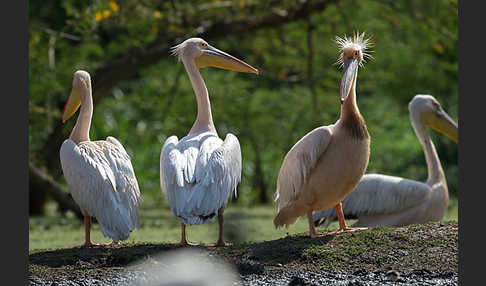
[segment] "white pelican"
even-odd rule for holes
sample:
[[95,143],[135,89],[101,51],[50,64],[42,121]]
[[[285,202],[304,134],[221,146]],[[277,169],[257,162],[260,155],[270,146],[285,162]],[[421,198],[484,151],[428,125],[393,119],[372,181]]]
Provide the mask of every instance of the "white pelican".
[[63,123],[73,115],[81,105],[77,121],[68,139],[63,142],[60,151],[60,157],[63,173],[74,200],[79,206],[84,216],[85,232],[85,242],[83,246],[101,245],[92,243],[90,238],[91,222],[91,216],[96,217],[104,236],[113,239],[113,244],[117,244],[119,240],[126,240],[130,233],[135,227],[139,228],[138,207],[142,200],[137,180],[129,156],[119,141],[110,135],[105,141],[90,141],[89,133],[93,109],[93,104],[91,86],[91,81],[89,73],[80,70],[75,72],[71,93],[67,101],[62,114]]
[[213,246],[223,246],[227,245],[223,238],[223,211],[233,191],[236,196],[236,189],[241,177],[241,154],[239,142],[235,135],[228,133],[224,141],[219,138],[212,118],[208,91],[198,68],[210,66],[231,70],[258,74],[258,70],[238,59],[211,46],[201,38],[191,38],[173,48],[173,52],[184,65],[195,93],[197,102],[197,117],[189,133],[179,141],[176,136],[172,136],[167,139],[162,147],[160,159],[160,175],[161,187],[170,205],[172,212],[181,222],[182,236],[178,245],[187,245],[185,230],[186,224],[201,224],[218,215],[219,231],[219,237],[217,243]]
[[[447,209],[449,198],[446,178],[441,166],[438,156],[432,141],[426,132],[425,126],[429,126],[458,143],[458,126],[441,107],[438,101],[430,95],[416,95],[410,102],[408,106],[410,114],[410,119],[414,130],[424,150],[428,171],[428,178],[425,183],[393,176],[377,174],[368,174],[364,175],[357,187],[343,202],[343,209],[345,217],[355,217],[359,219],[353,226],[403,226],[411,224],[424,223],[431,221],[441,221]],[[331,208],[314,214],[314,222],[316,226],[321,225],[327,226],[335,217]]]
[[276,200],[279,200],[278,213],[273,222],[276,227],[293,224],[301,216],[307,214],[310,236],[315,237],[327,234],[317,233],[314,226],[312,216],[314,210],[320,210],[335,206],[337,215],[339,217],[340,227],[335,233],[358,230],[364,228],[351,228],[347,227],[341,208],[341,202],[355,187],[364,173],[368,163],[370,148],[370,137],[363,118],[360,113],[356,101],[356,84],[358,69],[366,55],[366,49],[369,45],[369,39],[364,39],[364,34],[357,34],[351,39],[337,37],[337,42],[340,46],[342,53],[339,60],[344,66],[340,90],[341,114],[337,122],[332,125],[319,127],[308,133],[296,143],[286,155],[282,164],[277,181]]

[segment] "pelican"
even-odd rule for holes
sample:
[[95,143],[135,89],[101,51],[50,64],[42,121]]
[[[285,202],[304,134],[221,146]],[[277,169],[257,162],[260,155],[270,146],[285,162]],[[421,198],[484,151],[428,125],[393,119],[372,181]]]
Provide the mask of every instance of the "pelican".
[[[295,144],[286,155],[279,172],[277,183],[276,198],[279,202],[277,215],[273,221],[276,228],[283,225],[287,227],[295,222],[300,216],[307,215],[309,226],[309,235],[313,237],[336,233],[359,230],[364,228],[351,228],[347,226],[343,215],[341,202],[355,187],[364,173],[368,164],[370,149],[370,137],[364,120],[359,111],[356,101],[356,84],[358,69],[363,63],[364,57],[369,55],[366,51],[370,45],[369,40],[364,38],[364,33],[360,34],[356,33],[352,39],[336,37],[336,41],[340,46],[342,52],[339,59],[344,69],[341,81],[340,92],[341,112],[340,117],[336,123],[331,125],[318,127],[308,133]],[[336,214],[339,219],[339,229],[333,232],[325,233],[318,233],[314,227],[312,215],[314,210],[322,210],[330,207],[336,207]]]
[[64,141],[60,149],[60,159],[63,172],[74,201],[78,204],[84,216],[85,232],[85,242],[82,246],[86,247],[105,244],[95,244],[90,241],[91,216],[96,217],[104,236],[113,239],[112,244],[116,244],[121,240],[127,239],[130,233],[135,227],[139,228],[138,210],[139,204],[143,201],[140,192],[137,180],[129,156],[123,146],[116,138],[109,136],[106,140],[90,141],[89,134],[93,109],[93,104],[90,75],[87,71],[78,70],[74,75],[71,93],[65,105],[62,115],[63,124],[80,108],[78,118],[69,138]]
[[[426,132],[425,126],[429,126],[448,137],[456,143],[458,142],[458,126],[443,109],[437,100],[432,95],[416,95],[410,102],[408,106],[412,126],[424,150],[428,171],[428,178],[425,183],[404,178],[379,174],[368,174],[364,175],[357,187],[343,202],[344,215],[348,217],[355,217],[359,219],[353,226],[401,226],[424,223],[431,221],[441,221],[447,209],[449,198],[446,178],[441,166],[440,161],[432,141]],[[320,225],[327,226],[335,219],[332,208],[314,213],[314,221],[316,226]]]
[[204,67],[211,66],[229,70],[258,74],[258,70],[236,58],[211,46],[201,38],[190,38],[173,48],[173,53],[183,63],[195,93],[197,102],[197,117],[188,134],[180,140],[175,136],[168,137],[162,148],[160,158],[160,179],[162,191],[167,199],[173,214],[181,221],[181,241],[175,245],[188,245],[185,232],[186,224],[196,225],[204,223],[209,219],[213,220],[218,215],[219,235],[217,243],[209,246],[224,246],[228,245],[223,239],[223,214],[227,203],[233,192],[236,197],[236,189],[241,177],[241,153],[239,141],[235,135],[228,133],[224,141],[219,138],[213,122],[208,91],[199,70]]

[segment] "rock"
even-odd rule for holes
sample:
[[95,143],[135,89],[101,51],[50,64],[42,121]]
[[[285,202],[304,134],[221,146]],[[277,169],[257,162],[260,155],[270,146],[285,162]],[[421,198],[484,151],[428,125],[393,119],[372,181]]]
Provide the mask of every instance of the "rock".
[[396,280],[400,279],[400,273],[398,271],[394,270],[390,270],[386,272],[386,276],[387,280],[392,281],[398,281]]
[[291,281],[289,282],[288,286],[306,286],[311,285],[308,283],[303,279],[297,276],[293,276]]

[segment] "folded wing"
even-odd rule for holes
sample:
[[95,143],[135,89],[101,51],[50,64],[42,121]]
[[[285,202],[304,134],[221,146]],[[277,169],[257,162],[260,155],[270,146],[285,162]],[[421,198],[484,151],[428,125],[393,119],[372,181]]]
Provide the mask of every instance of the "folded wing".
[[279,211],[293,201],[300,195],[302,187],[306,181],[312,169],[316,164],[321,155],[324,153],[331,139],[332,132],[326,125],[313,130],[300,139],[290,150],[285,157],[280,170],[277,182],[276,200],[279,200]]
[[[423,183],[416,181],[393,176],[377,174],[365,174],[357,187],[342,201],[344,216],[357,217],[361,215],[388,214],[399,212],[417,205],[424,200],[430,195],[430,187]],[[336,218],[334,207],[326,210],[320,211],[314,213],[314,221],[316,225],[327,226],[330,222]]]
[[127,239],[129,234],[135,227],[139,228],[138,207],[142,200],[137,180],[128,154],[121,144],[114,137],[108,137],[106,141],[86,141],[77,145],[70,139],[65,140],[61,147],[60,154],[62,169],[74,200],[92,216],[96,217],[104,235],[116,241]]
[[161,187],[171,207],[172,211],[183,223],[196,224],[204,223],[208,219],[214,218],[220,208],[225,206],[231,196],[232,192],[236,192],[237,186],[241,178],[241,152],[238,139],[233,134],[228,134],[223,142],[216,134],[207,132],[196,136],[186,136],[180,141],[174,136],[167,139],[161,151],[160,169]]

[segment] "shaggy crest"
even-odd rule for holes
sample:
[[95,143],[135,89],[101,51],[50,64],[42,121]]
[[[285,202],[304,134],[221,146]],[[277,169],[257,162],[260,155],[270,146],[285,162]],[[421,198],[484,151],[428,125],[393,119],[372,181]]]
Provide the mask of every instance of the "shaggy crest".
[[185,46],[185,42],[183,42],[179,44],[170,48],[170,51],[171,55],[176,56],[180,62],[182,59],[182,53],[183,49]]
[[373,43],[371,43],[370,38],[365,38],[365,32],[362,33],[356,32],[352,38],[348,38],[345,34],[343,38],[336,36],[335,42],[339,45],[341,52],[337,62],[334,64],[339,64],[342,69],[344,64],[343,59],[343,50],[347,47],[351,45],[355,45],[360,48],[363,55],[363,59],[359,64],[362,68],[364,64],[368,58],[373,58],[370,53],[373,52],[369,48],[373,47]]

